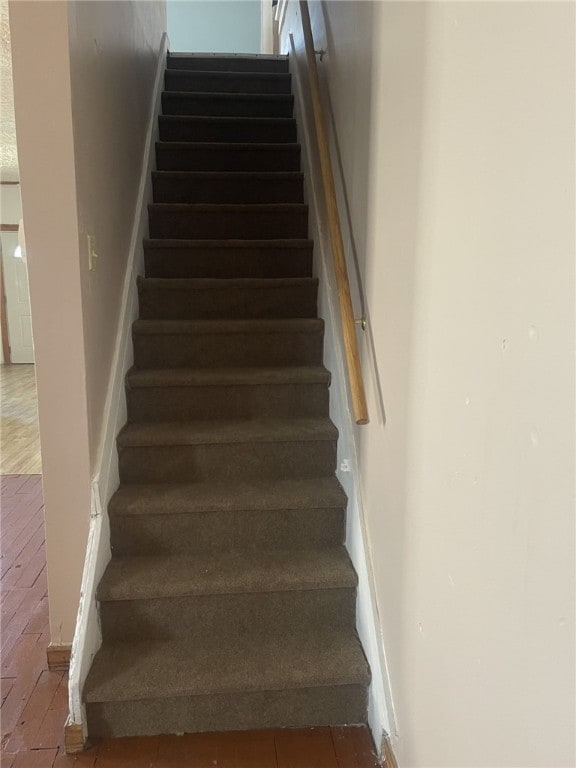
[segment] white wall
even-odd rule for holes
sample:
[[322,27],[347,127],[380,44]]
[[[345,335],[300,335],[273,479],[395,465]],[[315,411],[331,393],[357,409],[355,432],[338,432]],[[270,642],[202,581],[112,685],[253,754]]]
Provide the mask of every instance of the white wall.
[[[58,644],[72,641],[90,510],[90,467],[88,449],[88,430],[77,218],[69,70],[67,10],[64,3],[16,3],[10,5],[15,105],[19,147],[19,161],[23,211],[27,221],[26,242],[35,348],[45,508],[51,641]],[[30,115],[42,115],[42,119],[30,119]]]
[[[349,256],[357,248],[376,353],[376,370],[371,366],[370,343],[364,344],[371,424],[356,431],[368,539],[396,717],[395,747],[400,767],[574,766],[574,6],[569,3],[337,3],[313,7],[316,46],[329,50],[321,66],[328,82],[350,211]],[[282,32],[283,51],[299,21],[292,17]],[[378,383],[382,390],[386,419],[379,416]]]
[[21,211],[20,188],[19,184],[8,184],[4,183],[0,185],[0,219],[2,224],[18,224],[21,217]]
[[[165,23],[164,4],[144,2],[46,2],[38,3],[10,2],[16,116],[23,206],[26,233],[37,372],[40,428],[43,462],[51,642],[69,644],[73,638],[90,514],[90,484],[99,444],[124,273],[133,218],[156,56]],[[85,233],[94,234],[100,258],[95,272],[88,272]]]
[[177,52],[210,52],[259,53],[261,44],[261,10],[262,0],[167,0],[167,29],[171,44],[171,50]]
[[[18,184],[7,184],[5,183],[0,185],[0,224],[18,224],[21,218],[21,209],[20,188]],[[11,233],[0,233],[0,240],[2,243],[2,248],[5,252],[7,248],[6,235]],[[3,350],[0,342],[0,364],[4,364]],[[11,241],[13,237],[7,238]],[[1,317],[0,319],[0,330],[1,328]]]

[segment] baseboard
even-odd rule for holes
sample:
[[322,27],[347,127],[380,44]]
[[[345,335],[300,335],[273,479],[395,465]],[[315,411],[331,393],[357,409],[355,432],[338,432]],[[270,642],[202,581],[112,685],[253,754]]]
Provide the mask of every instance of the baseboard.
[[84,750],[85,742],[84,734],[82,725],[71,722],[69,717],[64,727],[64,744],[66,754],[76,754]]
[[131,326],[137,315],[138,302],[136,283],[136,276],[144,271],[143,241],[148,231],[147,206],[152,200],[152,181],[151,172],[154,167],[154,148],[158,135],[158,116],[160,109],[164,67],[169,43],[165,32],[159,46],[154,84],[152,90],[148,125],[143,150],[142,163],[129,251],[122,292],[120,314],[108,388],[105,405],[101,438],[97,453],[91,492],[91,516],[78,612],[70,665],[69,684],[70,737],[78,742],[85,726],[85,712],[82,700],[82,689],[93,659],[101,644],[100,620],[96,597],[96,589],[110,558],[109,524],[107,510],[109,499],[118,486],[118,466],[116,448],[116,436],[126,420],[126,406],[124,394],[124,377],[132,363]]
[[46,652],[48,667],[50,671],[68,671],[69,669],[72,649],[71,644],[65,644],[61,645],[53,644],[49,644]]
[[383,764],[385,768],[398,768],[398,764],[395,756],[393,750],[392,745],[390,739],[387,735],[384,735],[382,740],[381,749],[381,753],[383,760]]

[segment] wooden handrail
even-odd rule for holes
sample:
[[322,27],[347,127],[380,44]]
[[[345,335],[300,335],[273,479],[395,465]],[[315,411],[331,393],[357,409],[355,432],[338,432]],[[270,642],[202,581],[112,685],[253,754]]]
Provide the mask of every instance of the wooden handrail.
[[355,420],[357,424],[367,424],[369,420],[355,326],[354,316],[339,215],[336,198],[334,179],[325,122],[321,104],[319,81],[314,46],[307,0],[300,0],[300,6],[314,117],[322,178],[325,193],[328,222],[337,286],[349,383]]

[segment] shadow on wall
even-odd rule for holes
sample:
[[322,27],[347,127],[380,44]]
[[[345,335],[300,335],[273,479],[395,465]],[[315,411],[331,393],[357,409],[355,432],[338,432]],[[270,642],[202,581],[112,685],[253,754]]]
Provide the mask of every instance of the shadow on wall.
[[167,0],[167,27],[171,51],[183,52],[259,53],[261,37],[261,0]]

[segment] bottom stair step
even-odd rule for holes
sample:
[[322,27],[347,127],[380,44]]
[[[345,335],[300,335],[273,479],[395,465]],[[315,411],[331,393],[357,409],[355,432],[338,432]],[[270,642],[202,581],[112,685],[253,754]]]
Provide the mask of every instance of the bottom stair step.
[[287,638],[282,642],[238,642],[227,648],[224,638],[215,638],[211,647],[192,647],[188,641],[118,643],[104,645],[96,656],[84,689],[89,732],[93,738],[112,738],[130,735],[151,735],[163,733],[278,727],[303,727],[316,725],[359,724],[365,721],[370,672],[355,630],[340,630],[300,637]]

